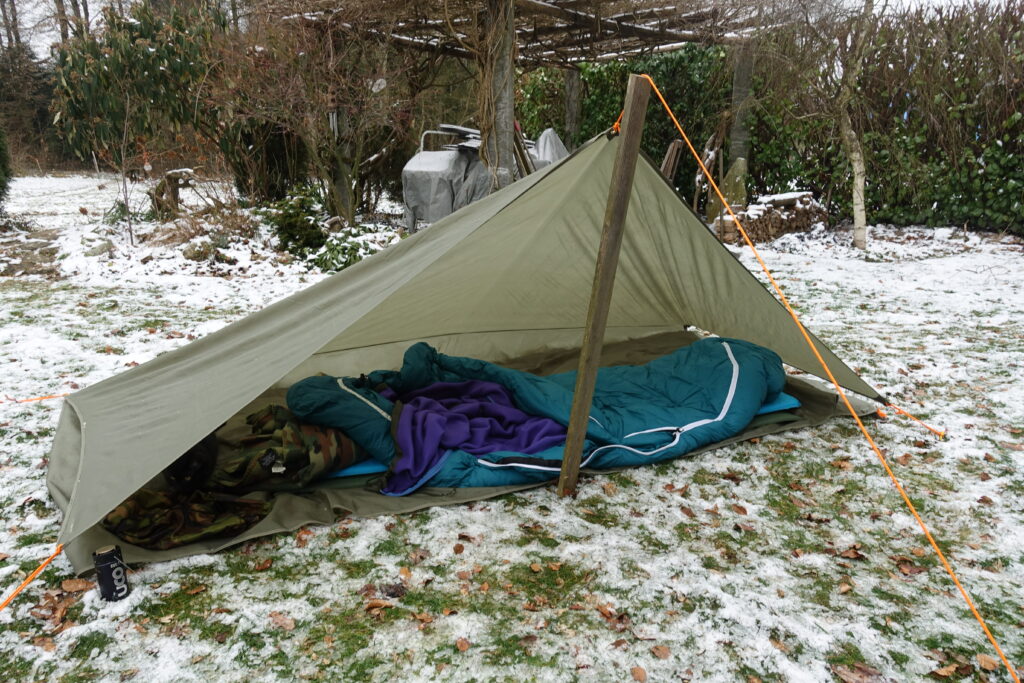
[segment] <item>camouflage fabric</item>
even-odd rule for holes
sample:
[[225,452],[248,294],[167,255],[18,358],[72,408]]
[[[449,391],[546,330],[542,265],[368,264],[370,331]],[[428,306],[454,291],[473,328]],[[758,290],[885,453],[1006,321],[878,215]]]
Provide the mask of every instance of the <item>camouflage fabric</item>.
[[254,433],[242,439],[238,449],[210,439],[212,446],[201,453],[190,451],[193,456],[204,460],[201,474],[188,478],[189,487],[172,490],[140,489],[104,518],[101,525],[127,543],[150,549],[165,550],[207,539],[235,536],[265,517],[272,507],[272,502],[231,495],[253,491],[280,491],[301,489],[325,474],[348,466],[366,457],[340,430],[302,424],[283,406],[271,405],[245,418]]
[[340,430],[300,423],[290,411],[279,405],[271,405],[245,418],[254,434],[244,438],[237,449],[221,447],[215,467],[202,488],[223,491],[249,491],[253,490],[276,491],[301,489],[325,474],[347,467],[364,458],[365,454],[357,450],[353,442]]
[[101,522],[102,526],[125,542],[148,549],[165,550],[207,539],[235,536],[259,521],[268,514],[272,506],[271,501],[241,498],[225,494],[196,491],[191,492],[161,491],[142,488],[107,515]]

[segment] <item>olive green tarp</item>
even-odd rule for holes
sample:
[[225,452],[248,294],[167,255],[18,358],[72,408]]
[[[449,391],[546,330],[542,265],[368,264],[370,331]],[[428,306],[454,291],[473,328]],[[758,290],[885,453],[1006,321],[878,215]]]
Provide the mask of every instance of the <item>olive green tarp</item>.
[[[107,512],[156,476],[187,449],[269,391],[318,372],[346,376],[400,365],[403,351],[414,342],[426,341],[445,353],[468,356],[535,369],[555,359],[571,359],[582,338],[613,163],[620,138],[600,135],[573,155],[443,219],[426,230],[315,285],[194,342],[67,397],[48,462],[47,488],[64,515],[59,538],[77,571],[87,568],[89,551],[110,538],[97,524]],[[694,328],[758,343],[776,351],[788,365],[821,376],[821,368],[784,308],[705,227],[646,158],[637,166],[606,334],[608,345]],[[432,504],[478,499],[515,489],[426,492],[416,498],[394,499],[360,490],[331,489],[304,496],[279,496],[271,515],[239,538],[156,553],[127,548],[127,561],[155,560],[207,550],[314,521],[329,521],[339,509],[361,514],[408,511]],[[842,386],[872,399],[880,396],[815,337],[817,348]],[[836,413],[834,398],[821,393],[826,412],[804,413],[803,424],[816,424]]]

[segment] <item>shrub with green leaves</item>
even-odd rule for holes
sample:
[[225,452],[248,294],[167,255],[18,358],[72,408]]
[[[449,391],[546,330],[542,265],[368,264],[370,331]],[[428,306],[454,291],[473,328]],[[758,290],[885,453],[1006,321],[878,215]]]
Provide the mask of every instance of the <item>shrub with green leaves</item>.
[[[1024,234],[1024,117],[1020,110],[1024,95],[1024,0],[1009,0],[999,3],[949,7],[940,12],[926,6],[879,14],[850,114],[861,135],[867,168],[866,205],[869,221],[898,224],[959,225],[985,229],[1005,229]],[[841,148],[837,123],[822,106],[820,93],[796,84],[819,79],[820,71],[834,68],[826,56],[794,61],[806,42],[799,25],[771,32],[763,38],[750,168],[755,189],[762,192],[785,191],[796,187],[814,190],[837,218],[850,215],[850,168]]]
[[392,233],[381,233],[359,226],[350,226],[330,234],[318,252],[312,256],[311,263],[323,271],[332,272],[340,271],[385,248],[391,241]]
[[305,151],[297,136],[265,117],[251,118],[233,111],[239,100],[229,103],[212,101],[209,94],[210,83],[224,66],[218,49],[227,39],[226,17],[216,9],[174,7],[161,12],[150,3],[133,4],[125,15],[110,6],[103,10],[102,29],[76,37],[61,46],[56,58],[53,122],[63,140],[83,160],[94,152],[120,170],[131,163],[140,163],[147,145],[156,139],[192,131],[205,143],[220,150],[236,178],[239,191],[260,201],[280,199],[298,178],[304,177]]
[[327,225],[330,217],[319,186],[309,184],[293,188],[288,197],[263,209],[261,213],[272,226],[281,248],[301,259],[307,260],[310,266],[329,272],[339,271],[386,247],[393,239],[393,233],[388,231],[378,232],[374,228],[356,225],[343,227],[333,232],[328,230]]
[[324,246],[328,235],[325,225],[329,217],[319,188],[312,185],[294,187],[285,199],[270,204],[262,213],[273,228],[281,248],[303,258]]

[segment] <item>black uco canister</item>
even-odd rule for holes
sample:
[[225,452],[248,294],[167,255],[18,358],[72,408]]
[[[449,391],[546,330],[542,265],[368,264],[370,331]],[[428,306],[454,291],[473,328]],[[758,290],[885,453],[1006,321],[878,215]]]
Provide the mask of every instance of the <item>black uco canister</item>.
[[97,576],[97,581],[101,597],[108,601],[117,601],[129,596],[130,590],[127,573],[127,566],[123,560],[120,547],[116,545],[106,545],[93,552],[93,558]]

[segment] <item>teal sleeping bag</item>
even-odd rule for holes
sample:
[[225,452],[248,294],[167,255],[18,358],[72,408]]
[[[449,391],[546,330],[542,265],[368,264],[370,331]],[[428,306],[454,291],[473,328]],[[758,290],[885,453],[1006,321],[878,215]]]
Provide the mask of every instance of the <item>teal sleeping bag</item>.
[[[776,353],[746,341],[708,337],[643,365],[602,368],[598,373],[582,465],[593,470],[645,465],[676,457],[707,444],[726,439],[744,430],[765,402],[774,400],[783,389],[786,374]],[[520,411],[568,425],[576,372],[543,377],[503,367],[482,360],[444,355],[423,342],[408,348],[400,371],[376,371],[360,378],[312,377],[292,385],[287,398],[289,408],[303,420],[341,429],[380,462],[389,466],[397,456],[392,435],[391,415],[395,406],[385,395],[398,396],[441,382],[451,383],[478,380],[499,384],[508,389]],[[439,487],[497,486],[548,480],[558,476],[563,450],[563,445],[528,454],[500,451],[479,455],[451,449],[421,484]]]

